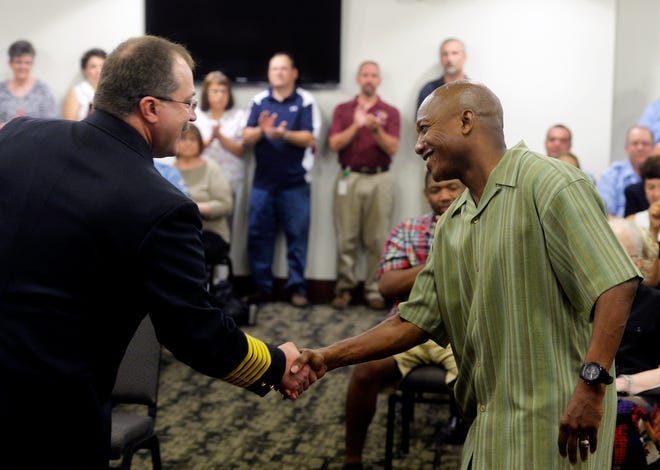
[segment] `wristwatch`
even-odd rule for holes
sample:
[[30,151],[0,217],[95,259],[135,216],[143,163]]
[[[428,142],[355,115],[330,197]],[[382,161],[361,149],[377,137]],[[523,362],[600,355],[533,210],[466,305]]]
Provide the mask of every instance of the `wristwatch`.
[[580,372],[580,377],[586,384],[591,385],[596,385],[603,382],[606,386],[613,382],[613,377],[609,374],[607,370],[599,364],[595,362],[587,362],[582,365]]

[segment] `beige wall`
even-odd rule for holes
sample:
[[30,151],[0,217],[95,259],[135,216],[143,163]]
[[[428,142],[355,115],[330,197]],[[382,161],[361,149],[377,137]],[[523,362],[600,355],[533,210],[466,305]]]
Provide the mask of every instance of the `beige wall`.
[[[646,102],[660,95],[658,52],[660,2],[653,0],[500,0],[343,0],[342,83],[338,89],[313,91],[321,108],[324,124],[314,175],[308,278],[333,279],[335,275],[335,244],[332,219],[332,185],[337,169],[336,156],[326,149],[327,128],[335,105],[352,97],[356,90],[354,76],[356,67],[365,58],[379,61],[383,77],[380,93],[384,99],[399,108],[402,114],[402,140],[393,165],[396,184],[396,207],[392,223],[426,209],[420,198],[423,168],[414,151],[414,105],[419,88],[426,81],[441,74],[436,58],[440,40],[451,35],[464,39],[468,49],[467,74],[487,84],[503,100],[507,144],[512,145],[522,138],[534,150],[542,150],[545,131],[554,122],[566,123],[574,132],[574,150],[586,168],[598,175],[614,157],[619,159],[618,141],[621,123],[637,119]],[[24,0],[19,2],[0,0],[3,17],[0,33],[0,48],[4,49],[17,38],[28,38],[38,48],[34,74],[49,83],[60,102],[70,86],[78,81],[78,59],[83,50],[96,45],[109,50],[125,38],[143,33],[144,15],[142,0]],[[245,238],[244,216],[237,221],[234,254],[236,274],[249,272],[242,242]],[[236,90],[237,105],[246,107],[258,88],[241,88]],[[282,277],[286,272],[284,252],[280,250],[275,269]],[[0,79],[9,78],[9,68],[0,66]],[[244,211],[244,201],[240,201],[238,211]]]

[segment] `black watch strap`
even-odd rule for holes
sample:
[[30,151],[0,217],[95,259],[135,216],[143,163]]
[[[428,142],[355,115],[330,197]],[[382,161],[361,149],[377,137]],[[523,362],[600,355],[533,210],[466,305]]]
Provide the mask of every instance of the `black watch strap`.
[[613,378],[603,366],[595,362],[587,362],[582,365],[580,372],[580,377],[587,385],[596,385],[601,383],[608,385],[613,382]]

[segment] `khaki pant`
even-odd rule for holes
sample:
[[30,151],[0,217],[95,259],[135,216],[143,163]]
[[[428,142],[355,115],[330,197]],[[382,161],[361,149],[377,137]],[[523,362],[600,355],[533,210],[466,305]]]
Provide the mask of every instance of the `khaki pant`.
[[447,384],[451,382],[457,378],[458,371],[450,344],[447,348],[443,348],[433,341],[428,339],[428,341],[403,352],[393,356],[403,378],[414,368],[419,365],[426,364],[442,364],[446,370],[446,375],[445,380]]
[[334,215],[338,246],[338,276],[336,292],[353,289],[357,284],[355,269],[359,247],[363,247],[367,257],[367,272],[365,282],[365,298],[380,297],[377,277],[381,254],[388,234],[391,229],[390,222],[394,204],[392,175],[389,171],[373,174],[365,174],[350,172],[345,177],[342,169],[336,179],[334,202]]

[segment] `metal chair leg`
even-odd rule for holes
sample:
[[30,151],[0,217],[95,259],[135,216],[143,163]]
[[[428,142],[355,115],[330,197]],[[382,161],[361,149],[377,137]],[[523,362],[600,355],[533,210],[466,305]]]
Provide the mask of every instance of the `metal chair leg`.
[[385,470],[391,470],[392,468],[393,453],[394,427],[397,397],[396,394],[390,394],[388,401],[388,406],[387,421],[386,434],[385,457],[385,462],[384,466]]
[[403,393],[402,400],[402,418],[401,441],[401,452],[405,455],[409,453],[410,429],[410,422],[412,422],[414,402],[414,397],[409,393]]

